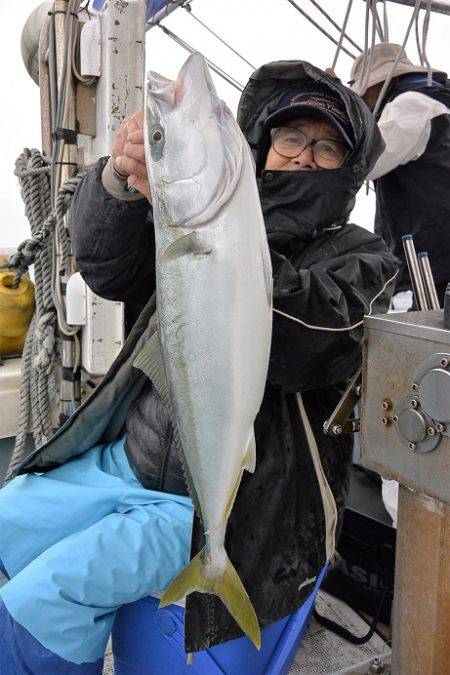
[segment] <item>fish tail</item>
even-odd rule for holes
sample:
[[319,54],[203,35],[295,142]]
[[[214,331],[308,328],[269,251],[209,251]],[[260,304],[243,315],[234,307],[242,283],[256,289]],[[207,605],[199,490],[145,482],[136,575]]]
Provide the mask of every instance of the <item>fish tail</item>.
[[210,567],[206,561],[207,559],[206,548],[196,555],[173,581],[165,592],[159,606],[163,607],[180,600],[190,593],[195,591],[214,594],[219,597],[242,630],[252,641],[258,650],[261,645],[261,634],[257,616],[246,591],[233,565],[223,550],[225,561],[220,574],[212,576],[208,574]]

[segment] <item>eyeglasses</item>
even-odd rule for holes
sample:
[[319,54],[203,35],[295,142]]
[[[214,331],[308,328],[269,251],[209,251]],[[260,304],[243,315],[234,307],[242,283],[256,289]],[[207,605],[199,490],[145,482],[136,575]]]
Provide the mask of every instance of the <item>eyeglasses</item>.
[[298,128],[294,127],[280,127],[272,129],[271,134],[272,146],[277,153],[286,158],[295,158],[305,150],[308,146],[312,147],[314,162],[321,168],[339,168],[343,163],[349,154],[349,150],[345,144],[334,139],[312,139],[304,132]]

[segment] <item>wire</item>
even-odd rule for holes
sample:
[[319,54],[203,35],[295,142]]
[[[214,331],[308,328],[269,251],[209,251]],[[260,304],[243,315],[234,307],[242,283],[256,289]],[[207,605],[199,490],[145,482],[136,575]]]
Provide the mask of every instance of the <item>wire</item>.
[[223,44],[236,55],[244,62],[248,65],[254,70],[256,70],[256,66],[255,66],[250,62],[241,54],[236,50],[227,42],[223,39],[194,14],[193,14],[191,6],[188,4],[182,6],[191,17],[201,25],[218,40]]
[[343,39],[344,38],[345,32],[350,14],[351,8],[354,0],[349,0],[348,3],[341,32],[341,33],[335,54],[332,65],[333,72],[336,66],[340,51],[341,51]]
[[[241,84],[231,76],[227,74],[224,70],[205,57],[209,67],[221,77],[236,89],[241,92],[242,92],[244,88],[242,84]],[[180,46],[190,53],[193,54],[197,52],[194,48],[165,26],[161,24],[157,24],[160,29]]]
[[361,54],[363,50],[349,37],[345,31],[345,26],[341,27],[335,22],[331,16],[327,14],[327,13],[316,0],[310,0],[314,7],[316,7],[328,20],[339,32],[343,33],[343,36],[353,45],[351,46],[355,47]]
[[[287,0],[294,8],[316,28],[324,35],[336,45],[339,44],[337,40],[318,24],[315,20],[310,17],[308,13],[299,7],[297,3],[293,0]],[[356,58],[356,55],[352,53],[343,46],[341,46],[342,51],[343,51],[349,56],[354,59]]]
[[410,32],[421,6],[421,0],[416,0],[411,19],[408,25],[404,39],[400,49],[380,92],[375,107],[373,111],[373,115],[376,116],[378,112],[385,94],[391,82],[394,73],[396,69],[409,37]]
[[[273,312],[277,313],[304,326],[309,329],[328,332],[341,332],[354,330],[363,324],[363,319],[350,326],[338,327],[337,328],[320,326],[310,324],[298,318],[288,314],[280,310],[274,308]],[[369,304],[369,310],[367,316],[371,315],[374,302],[383,294],[389,284],[393,282],[397,276],[399,271],[397,270],[395,274],[391,278],[387,280],[382,288],[372,299]]]

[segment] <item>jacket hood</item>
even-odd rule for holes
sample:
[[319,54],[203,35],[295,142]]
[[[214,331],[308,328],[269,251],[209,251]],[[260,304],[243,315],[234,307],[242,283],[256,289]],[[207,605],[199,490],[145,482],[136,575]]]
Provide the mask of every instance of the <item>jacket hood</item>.
[[[315,236],[323,230],[346,222],[354,206],[356,194],[385,147],[372,113],[359,96],[346,87],[337,79],[328,75],[320,69],[305,61],[279,61],[266,64],[254,72],[244,90],[239,105],[237,117],[240,126],[250,146],[255,160],[257,176],[260,181],[262,202],[269,200],[272,213],[279,209],[284,213],[283,238],[308,234]],[[317,171],[265,171],[264,166],[270,144],[270,135],[265,129],[266,118],[275,111],[282,96],[290,89],[310,80],[322,83],[341,97],[351,123],[354,137],[354,146],[344,165],[338,169]],[[266,222],[270,230],[277,226]]]

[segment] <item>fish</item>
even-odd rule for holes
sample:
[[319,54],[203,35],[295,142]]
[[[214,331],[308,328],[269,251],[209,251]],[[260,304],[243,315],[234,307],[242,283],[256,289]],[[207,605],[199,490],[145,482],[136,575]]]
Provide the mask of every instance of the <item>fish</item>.
[[146,92],[144,131],[146,161],[152,197],[155,233],[157,329],[140,353],[134,364],[146,373],[162,396],[170,413],[189,491],[205,532],[205,546],[175,578],[164,593],[160,606],[168,605],[195,591],[218,595],[242,630],[259,649],[261,642],[260,628],[253,605],[225,549],[226,526],[244,471],[254,472],[256,460],[254,423],[263,398],[268,369],[272,326],[272,268],[251,151],[230,110],[217,94],[205,59],[196,52],[183,65],[175,82],[149,71]]

